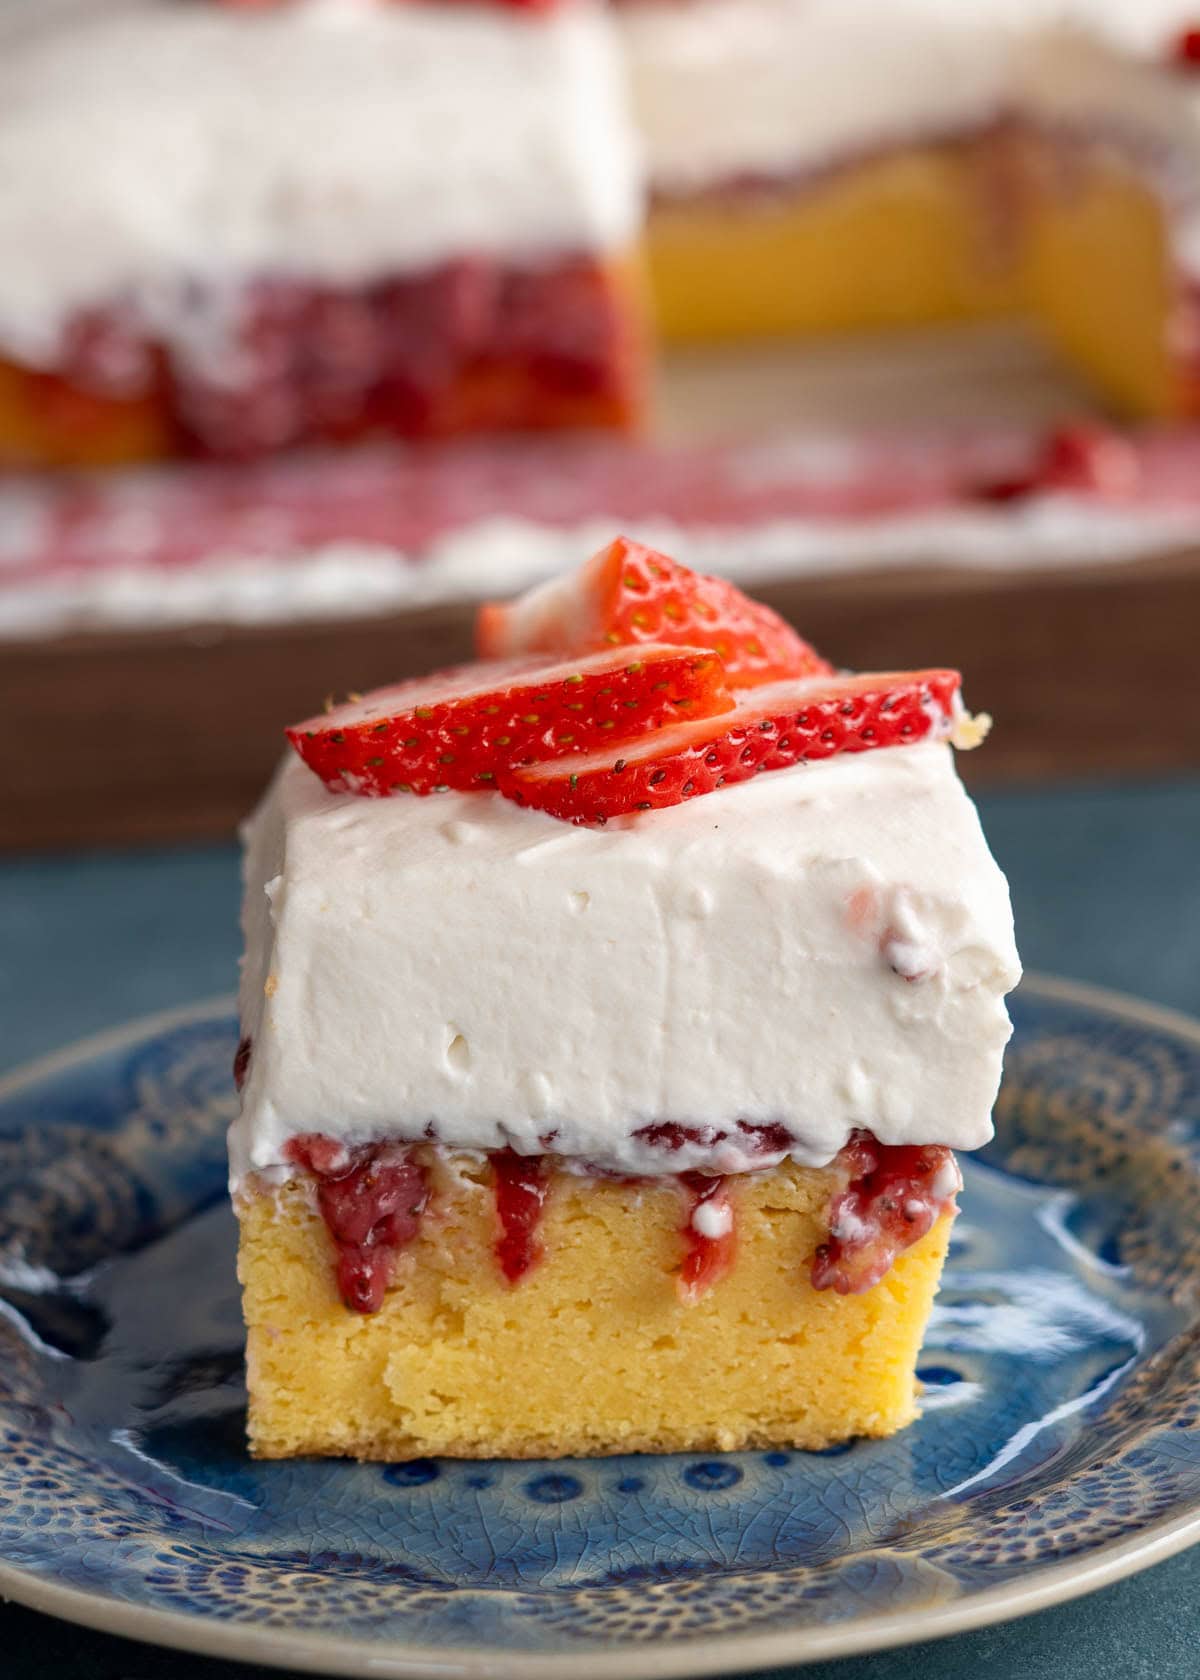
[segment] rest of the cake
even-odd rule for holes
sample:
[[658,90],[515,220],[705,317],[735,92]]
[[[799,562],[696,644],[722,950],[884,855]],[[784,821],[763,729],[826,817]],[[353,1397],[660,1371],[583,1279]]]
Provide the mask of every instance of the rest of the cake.
[[644,254],[662,336],[685,341],[822,334],[1025,312],[1099,394],[1125,413],[1188,416],[1200,409],[1200,268],[1197,263],[1200,40],[1183,0],[1104,8],[1014,0],[959,7],[937,0],[542,0],[529,4],[444,4],[444,0],[114,1],[106,5],[6,7],[0,25],[0,466],[102,465],[175,453],[247,457],[314,442],[635,424],[645,410]]
[[112,463],[176,453],[244,457],[302,444],[380,436],[431,437],[494,429],[629,426],[640,412],[644,366],[641,283],[635,254],[641,200],[615,48],[600,8],[585,1],[556,8],[305,0],[275,8],[154,0],[121,0],[95,7],[13,7],[0,29],[0,467]]
[[986,0],[965,7],[938,0],[624,0],[619,12],[653,199],[646,240],[660,327],[667,337],[688,342],[783,333],[808,335],[1022,313],[1030,316],[1102,397],[1126,414],[1194,415],[1200,400],[1200,282],[1196,262],[1200,166],[1199,33],[1184,0],[1096,7],[1084,1]]
[[961,1182],[952,1151],[985,1143],[1009,1025],[1002,998],[1019,975],[1007,891],[954,769],[952,743],[979,739],[950,671],[840,677],[773,613],[623,540],[571,578],[482,616],[481,641],[499,659],[355,700],[293,727],[290,755],[246,833],[240,1116],[230,1136],[247,1323],[251,1447],[260,1454],[524,1456],[784,1444],[808,1447],[898,1428],[914,1415],[914,1369]]

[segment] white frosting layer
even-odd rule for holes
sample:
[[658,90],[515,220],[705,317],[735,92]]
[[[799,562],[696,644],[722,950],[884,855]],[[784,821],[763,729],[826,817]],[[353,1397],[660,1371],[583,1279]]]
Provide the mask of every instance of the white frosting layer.
[[[1053,50],[1054,31],[1067,22],[1130,55],[1158,54],[1175,31],[1196,20],[1188,0],[875,0],[642,0],[621,9],[638,117],[644,134],[651,179],[659,190],[685,192],[742,176],[775,177],[822,167],[830,161],[900,139],[936,136],[985,123],[1015,103],[1039,111],[1038,94],[1046,85],[1053,100],[1070,96],[1078,65]],[[1120,96],[1152,124],[1158,123],[1164,77],[1140,78]],[[1051,57],[1044,74],[1024,80],[1023,64],[1045,45]]]
[[[1002,998],[1019,976],[1006,883],[989,852],[946,746],[885,750],[786,771],[599,831],[574,828],[487,794],[367,800],[329,795],[298,760],[287,761],[247,830],[241,1011],[253,1048],[241,1115],[231,1131],[232,1178],[281,1165],[288,1137],[311,1130],[349,1141],[433,1134],[448,1147],[553,1151],[625,1172],[677,1171],[699,1163],[732,1172],[765,1162],[737,1140],[736,1123],[787,1125],[802,1163],[827,1163],[858,1125],[890,1143],[934,1141],[969,1149],[986,1141],[1009,1023]],[[733,1132],[724,1147],[664,1152],[631,1134],[663,1120]],[[903,973],[887,956],[903,943]]]
[[251,276],[282,275],[350,284],[426,268],[463,253],[493,254],[515,261],[622,246],[636,234],[641,205],[620,70],[607,19],[585,0],[546,17],[488,5],[372,4],[367,0],[306,0],[262,13],[185,0],[85,0],[52,6],[32,0],[5,9],[0,23],[0,344],[28,361],[52,361],[64,317],[77,308],[127,297],[147,322],[173,341],[186,332],[201,351],[221,342],[229,288]]

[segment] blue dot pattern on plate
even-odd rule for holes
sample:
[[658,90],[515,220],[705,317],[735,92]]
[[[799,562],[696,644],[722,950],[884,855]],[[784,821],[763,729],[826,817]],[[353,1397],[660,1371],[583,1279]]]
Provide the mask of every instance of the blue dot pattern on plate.
[[235,1226],[223,1194],[234,1024],[223,1010],[141,1028],[0,1092],[0,1556],[15,1582],[38,1580],[193,1617],[380,1643],[569,1654],[611,1644],[823,1626],[945,1602],[1076,1557],[1194,1507],[1200,1494],[1200,1371],[1195,1300],[1200,1279],[1200,1039],[1131,1014],[1032,988],[1019,993],[996,1144],[966,1166],[965,1208],[924,1352],[924,1417],[896,1439],[811,1454],[789,1451],[545,1463],[255,1464],[244,1455],[240,1311],[233,1271]]

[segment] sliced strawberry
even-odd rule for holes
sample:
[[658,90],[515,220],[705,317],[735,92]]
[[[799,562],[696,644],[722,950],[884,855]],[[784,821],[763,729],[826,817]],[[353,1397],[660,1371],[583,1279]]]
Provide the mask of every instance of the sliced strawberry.
[[295,750],[331,791],[377,797],[399,792],[426,794],[439,789],[489,789],[519,766],[593,752],[606,744],[627,742],[685,718],[708,717],[733,707],[720,661],[707,648],[649,647],[608,651],[569,663],[514,661],[472,665],[379,690],[289,728],[286,733]]
[[533,653],[572,655],[606,647],[652,643],[710,647],[721,656],[732,687],[748,687],[793,677],[827,674],[832,668],[775,611],[751,599],[726,580],[690,571],[662,554],[620,536],[576,572],[541,585],[511,602],[484,604],[477,618],[477,645],[482,657],[505,657]]
[[985,720],[972,720],[961,710],[959,673],[945,670],[793,680],[741,695],[733,712],[664,729],[618,752],[607,750],[555,764],[545,763],[518,770],[500,789],[510,797],[559,818],[579,823],[599,823],[635,812],[668,807],[767,771],[839,754],[952,736],[963,746],[975,744]]

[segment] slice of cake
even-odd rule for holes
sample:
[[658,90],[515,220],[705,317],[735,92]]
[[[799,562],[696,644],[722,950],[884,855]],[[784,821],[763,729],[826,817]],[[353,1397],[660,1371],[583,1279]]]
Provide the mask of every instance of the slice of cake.
[[247,457],[303,443],[385,434],[421,437],[492,429],[630,425],[641,410],[644,352],[636,245],[642,208],[622,81],[608,20],[589,0],[548,8],[314,0],[265,9],[162,0],[118,0],[102,7],[5,7],[0,37],[0,466],[111,462],[177,453]]
[[1002,997],[1019,977],[1007,891],[955,772],[952,748],[981,738],[949,670],[840,677],[782,621],[734,589],[621,539],[574,577],[483,615],[482,640],[499,658],[350,701],[290,728],[291,752],[246,832],[240,1115],[231,1132],[231,1186],[240,1223],[252,1449],[258,1456],[538,1456],[828,1443],[892,1432],[916,1415],[914,1365],[949,1237],[960,1178],[952,1151],[984,1143],[1009,1027]]

